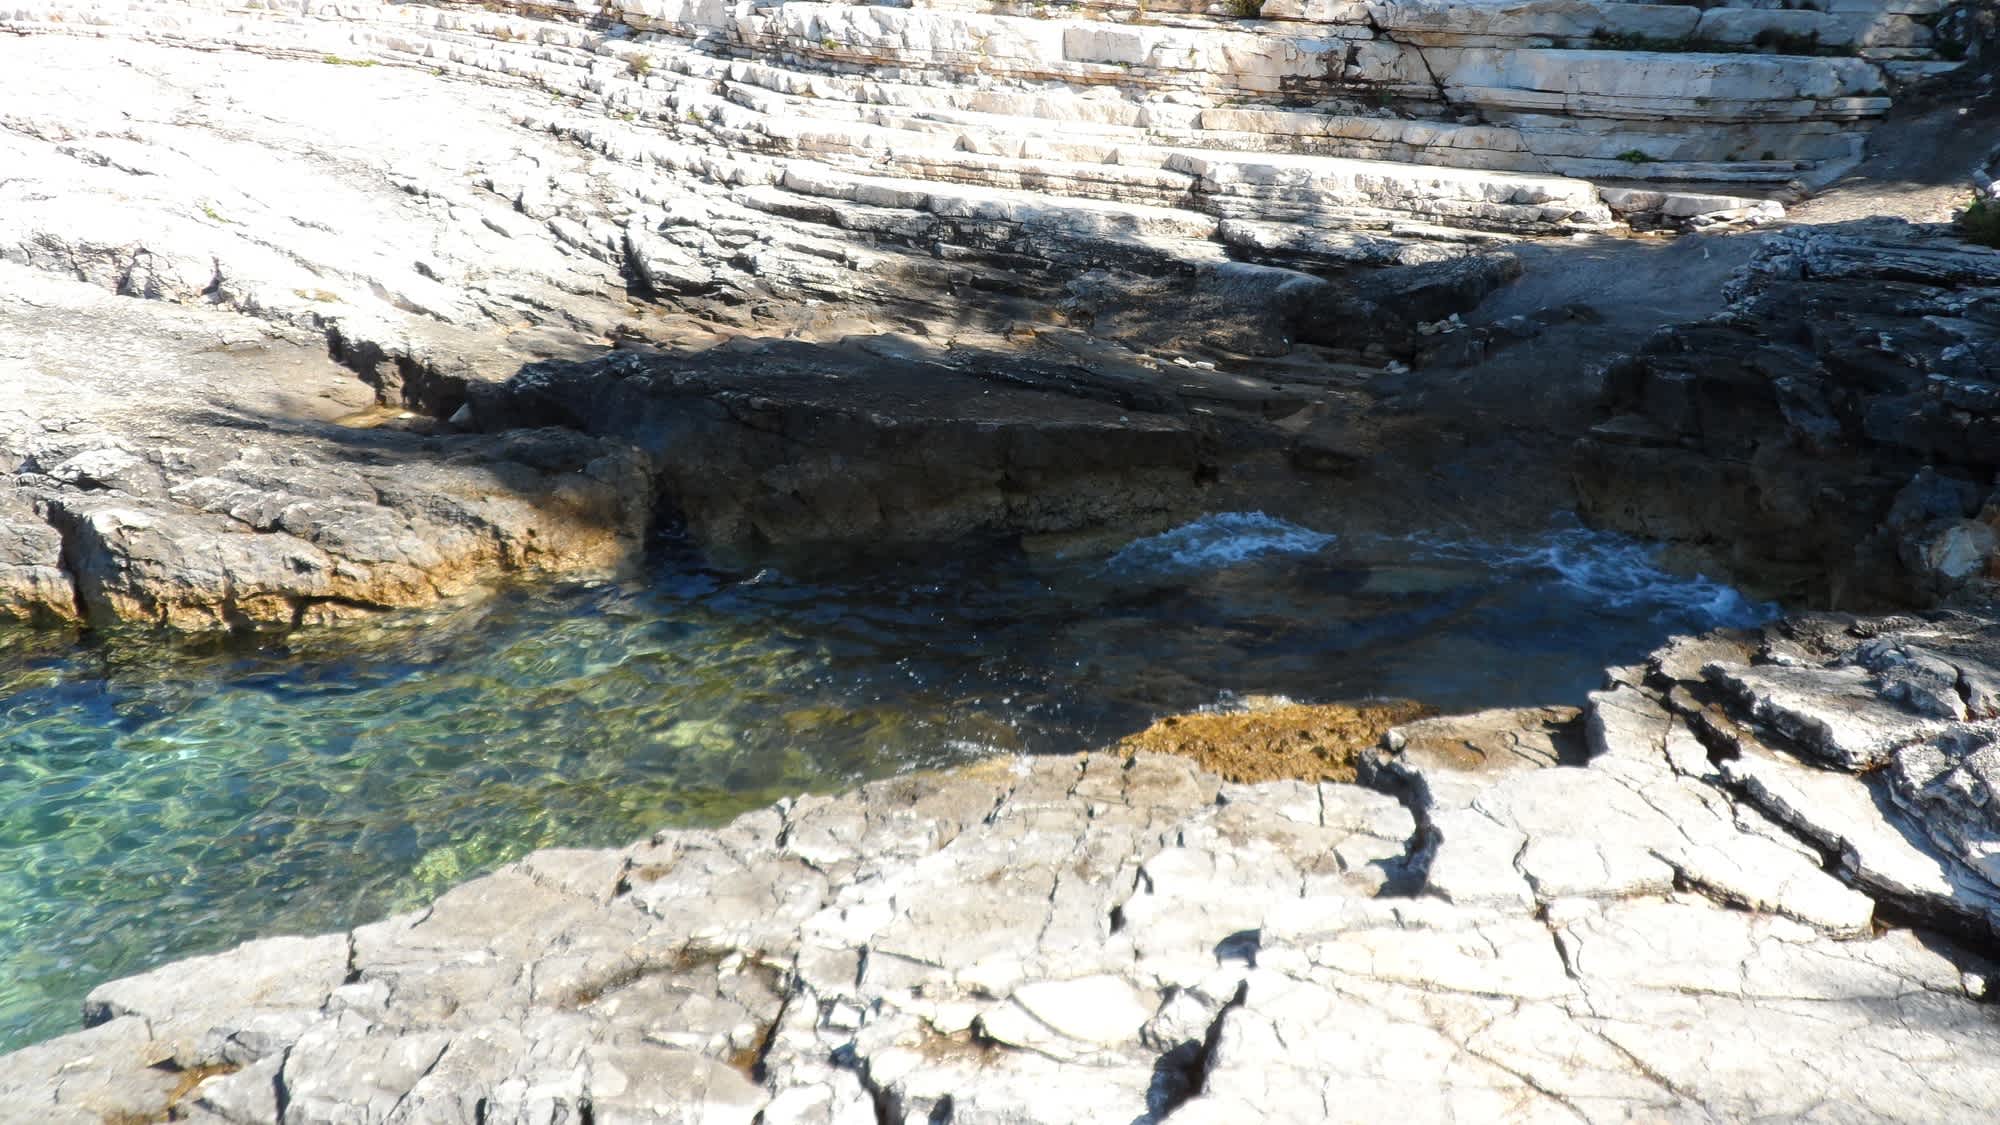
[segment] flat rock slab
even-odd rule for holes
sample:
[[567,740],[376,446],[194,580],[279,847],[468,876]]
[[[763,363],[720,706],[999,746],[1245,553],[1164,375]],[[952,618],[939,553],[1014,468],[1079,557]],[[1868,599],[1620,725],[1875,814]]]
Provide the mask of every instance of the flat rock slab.
[[1801,617],[1770,626],[1759,644],[1738,648],[1757,663],[1710,662],[1697,678],[1687,678],[1687,662],[1654,661],[1652,684],[1667,689],[1666,703],[1704,733],[1711,753],[1708,761],[1680,759],[1682,771],[1719,781],[1835,860],[1845,879],[1885,902],[1985,947],[2000,930],[2000,825],[1992,798],[1996,755],[1989,701],[1994,681],[1995,625],[1977,614],[1943,613],[1926,620]]
[[1704,676],[1745,703],[1750,716],[1784,733],[1803,749],[1831,765],[1852,770],[1883,765],[1895,749],[1941,731],[1944,725],[1882,697],[1876,675],[1865,668],[1842,666],[1821,668],[1749,667],[1712,664],[1704,668]]

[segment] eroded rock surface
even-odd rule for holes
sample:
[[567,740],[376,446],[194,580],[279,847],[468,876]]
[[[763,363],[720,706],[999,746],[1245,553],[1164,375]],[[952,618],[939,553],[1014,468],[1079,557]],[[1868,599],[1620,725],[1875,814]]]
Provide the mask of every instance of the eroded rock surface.
[[288,626],[390,607],[425,604],[503,572],[615,570],[631,561],[650,516],[651,480],[643,460],[622,445],[566,430],[537,429],[490,435],[409,432],[322,349],[290,332],[212,311],[136,301],[0,264],[0,380],[9,390],[0,412],[0,459],[10,470],[0,500],[0,616],[41,622],[148,623],[187,629]]
[[1990,493],[2000,454],[1993,422],[2000,381],[2000,251],[1967,244],[1948,228],[1874,218],[1772,234],[1731,285],[1734,301],[1724,315],[1655,333],[1634,355],[1611,366],[1603,393],[1605,418],[1586,441],[1577,484],[1584,510],[1596,521],[1652,537],[1719,544],[1724,553],[1821,600],[1854,607],[1988,595],[2000,542]]
[[[905,777],[839,796],[792,799],[713,831],[667,831],[623,850],[538,852],[412,913],[328,937],[269,939],[99,987],[85,1006],[90,1029],[0,1059],[0,1097],[51,1122],[161,1113],[192,1121],[678,1121],[807,1122],[1507,1120],[1982,1119],[2000,1108],[2000,1030],[1985,1003],[1995,937],[1990,713],[1924,718],[1906,685],[1987,684],[1989,625],[1803,618],[1757,633],[1677,639],[1643,667],[1616,670],[1586,705],[1424,720],[1395,730],[1353,783],[1225,783],[1184,758],[1149,754],[994,760],[956,773]],[[1838,732],[1783,717],[1856,705],[1862,699],[1932,725],[1903,731],[1885,768],[1852,774],[1821,764]]]
[[[1463,509],[1462,480],[1521,481],[1521,510],[1554,509],[1568,424],[1527,425],[1495,447],[1482,404],[1378,406],[1412,365],[1452,369],[1604,317],[1577,300],[1536,304],[1466,332],[1456,319],[1521,274],[1521,240],[1767,223],[1799,189],[1849,167],[1894,93],[1938,70],[1932,0],[1854,1],[1829,12],[1618,4],[924,5],[37,3],[0,8],[0,260],[11,336],[0,438],[0,616],[49,622],[133,620],[182,628],[276,627],[443,596],[515,571],[605,569],[629,557],[653,510],[674,511],[724,555],[1158,523],[1279,481],[1330,483],[1329,506],[1417,506],[1419,487]],[[1490,382],[1492,399],[1530,403],[1551,380],[1527,366]],[[362,381],[392,425],[371,428],[319,348]],[[583,424],[590,439],[473,437],[561,421]],[[564,402],[538,391],[564,363],[593,366]],[[187,341],[136,358],[139,321]],[[963,448],[966,465],[907,455],[916,442]],[[109,304],[54,285],[46,275],[122,295]],[[1977,543],[1940,547],[1951,572]]]

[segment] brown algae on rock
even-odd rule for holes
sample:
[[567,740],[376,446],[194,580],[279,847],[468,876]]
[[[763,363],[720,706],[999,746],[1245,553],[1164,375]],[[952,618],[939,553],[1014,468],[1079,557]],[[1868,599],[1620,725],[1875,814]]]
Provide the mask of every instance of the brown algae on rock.
[[1127,755],[1147,751],[1184,756],[1231,782],[1254,782],[1282,779],[1347,782],[1355,780],[1355,757],[1376,744],[1391,727],[1435,714],[1433,707],[1411,700],[1380,700],[1355,703],[1302,704],[1275,697],[1253,697],[1242,710],[1204,711],[1166,717],[1115,744],[1114,750]]

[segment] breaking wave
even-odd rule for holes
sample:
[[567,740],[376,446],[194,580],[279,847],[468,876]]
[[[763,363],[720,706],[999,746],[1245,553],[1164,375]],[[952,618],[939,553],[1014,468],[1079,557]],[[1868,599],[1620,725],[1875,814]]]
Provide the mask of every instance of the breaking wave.
[[1335,543],[1337,536],[1320,532],[1259,512],[1228,512],[1207,516],[1162,533],[1139,539],[1122,548],[1107,561],[1107,568],[1116,571],[1192,571],[1224,568],[1275,555],[1312,555]]
[[1580,600],[1618,611],[1647,614],[1657,621],[1681,623],[1704,628],[1753,626],[1772,619],[1780,612],[1775,603],[1753,601],[1731,586],[1702,574],[1677,575],[1660,566],[1662,549],[1618,534],[1567,525],[1520,544],[1499,544],[1417,537],[1420,557],[1482,562],[1495,569],[1542,578]]

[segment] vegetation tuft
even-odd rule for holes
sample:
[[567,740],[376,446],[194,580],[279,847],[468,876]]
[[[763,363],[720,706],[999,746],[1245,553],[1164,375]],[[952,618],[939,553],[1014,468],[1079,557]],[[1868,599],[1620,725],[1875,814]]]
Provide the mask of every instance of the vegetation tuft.
[[1960,215],[1957,222],[1960,233],[1966,240],[1987,247],[2000,248],[2000,205],[1976,196]]

